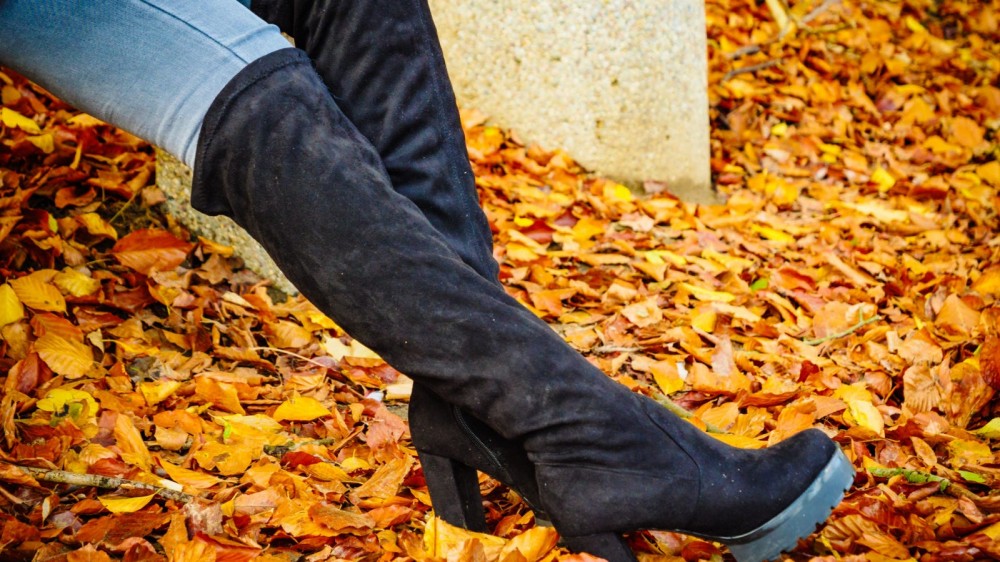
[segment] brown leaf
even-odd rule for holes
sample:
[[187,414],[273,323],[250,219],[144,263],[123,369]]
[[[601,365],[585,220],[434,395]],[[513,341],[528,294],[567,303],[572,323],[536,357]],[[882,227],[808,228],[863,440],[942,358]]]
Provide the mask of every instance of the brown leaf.
[[374,519],[368,515],[342,510],[326,503],[318,503],[311,506],[308,511],[310,516],[314,522],[333,531],[341,533],[365,535],[376,525]]
[[176,268],[186,259],[194,244],[180,240],[166,231],[153,229],[145,229],[135,231],[118,241],[111,250],[111,254],[123,265],[148,276],[154,270],[168,270]]

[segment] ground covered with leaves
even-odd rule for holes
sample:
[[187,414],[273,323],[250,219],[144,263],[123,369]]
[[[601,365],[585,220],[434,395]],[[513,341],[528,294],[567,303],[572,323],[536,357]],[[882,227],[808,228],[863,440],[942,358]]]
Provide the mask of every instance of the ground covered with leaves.
[[[1000,558],[1000,409],[993,395],[1000,386],[1000,165],[996,161],[1000,120],[1000,6],[993,2],[815,0],[795,3],[711,0],[707,3],[710,45],[713,173],[728,202],[721,206],[692,206],[665,195],[641,198],[614,182],[588,175],[564,152],[522,146],[506,132],[467,115],[468,144],[507,288],[612,378],[681,412],[718,438],[743,447],[765,447],[807,427],[821,427],[843,447],[859,472],[854,487],[829,520],[791,555],[795,559],[963,561]],[[284,297],[241,268],[231,249],[196,237],[156,211],[153,152],[139,140],[68,107],[10,71],[3,70],[0,118],[0,426],[0,558],[7,560],[129,561],[272,560],[589,560],[556,547],[555,531],[540,525],[515,494],[482,477],[493,536],[468,534],[434,519],[402,413],[408,381],[302,299]],[[724,547],[668,532],[645,532],[629,537],[641,560],[696,560],[727,556]]]

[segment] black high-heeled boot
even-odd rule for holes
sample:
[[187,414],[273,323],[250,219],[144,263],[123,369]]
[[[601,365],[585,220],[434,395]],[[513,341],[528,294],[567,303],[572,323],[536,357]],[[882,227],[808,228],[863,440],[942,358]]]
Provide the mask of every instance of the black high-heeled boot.
[[[804,432],[775,447],[757,451],[739,450],[722,444],[643,397],[610,380],[569,347],[553,330],[462,261],[414,204],[393,191],[379,155],[336,106],[304,53],[290,48],[251,63],[224,88],[207,113],[200,139],[191,201],[202,211],[231,216],[262,243],[285,273],[315,305],[395,367],[480,420],[508,440],[522,442],[535,469],[541,504],[564,537],[594,554],[620,560],[620,552],[603,553],[599,548],[616,542],[618,533],[645,528],[674,530],[726,543],[739,560],[766,560],[793,546],[826,518],[852,480],[854,471],[838,447],[817,429]],[[464,458],[451,458],[452,463],[467,464]]]
[[[369,0],[365,1],[309,0],[253,0],[251,11],[292,37],[297,47],[305,51],[344,114],[378,151],[394,190],[413,202],[461,259],[487,280],[498,283],[498,266],[492,255],[492,233],[481,210],[456,103],[429,9],[423,0]],[[475,470],[489,473],[519,492],[537,512],[538,501],[533,469],[520,443],[508,441],[415,382],[409,413],[411,433],[427,478],[431,498],[439,516],[451,524],[485,533],[486,527]],[[466,452],[470,466],[452,470],[437,452],[456,449]],[[458,495],[468,500],[459,502],[450,500]]]

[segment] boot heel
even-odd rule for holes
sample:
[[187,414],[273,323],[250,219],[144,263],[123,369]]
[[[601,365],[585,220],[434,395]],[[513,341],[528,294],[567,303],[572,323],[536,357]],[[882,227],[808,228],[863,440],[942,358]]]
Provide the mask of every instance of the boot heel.
[[435,513],[449,524],[477,532],[486,533],[487,529],[478,478],[476,470],[452,459],[424,452],[418,450],[418,457],[422,466]]
[[609,562],[637,562],[635,555],[621,536],[614,533],[601,533],[597,534],[572,537],[562,536],[562,542],[568,549],[574,552],[582,552],[605,559]]

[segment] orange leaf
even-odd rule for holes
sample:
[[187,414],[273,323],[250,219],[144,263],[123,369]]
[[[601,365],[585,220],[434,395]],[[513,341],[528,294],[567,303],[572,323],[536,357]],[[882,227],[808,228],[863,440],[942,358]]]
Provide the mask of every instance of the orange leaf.
[[199,376],[195,378],[195,392],[197,396],[214,405],[226,411],[241,414],[245,413],[240,401],[236,387],[232,384],[218,381],[208,376]]
[[500,556],[501,561],[508,554],[518,550],[527,562],[535,562],[541,559],[555,547],[558,541],[558,534],[552,527],[534,527],[515,537],[502,548]]
[[314,522],[333,531],[352,534],[365,535],[373,528],[375,523],[373,518],[366,514],[346,511],[325,503],[318,503],[311,506],[308,511],[311,518]]
[[147,472],[152,464],[152,457],[139,431],[134,424],[130,416],[126,414],[118,414],[114,429],[114,436],[123,461],[138,466]]
[[184,486],[199,489],[206,489],[210,488],[222,480],[209,474],[184,468],[162,460],[158,463],[172,480]]
[[162,230],[148,229],[135,231],[118,241],[111,250],[111,254],[123,265],[141,273],[148,275],[154,270],[167,270],[174,269],[182,263],[194,245],[179,239],[168,232]]
[[94,361],[93,355],[90,347],[80,342],[66,339],[51,333],[47,333],[35,341],[34,347],[37,353],[53,372],[73,379],[81,377],[89,371]]

